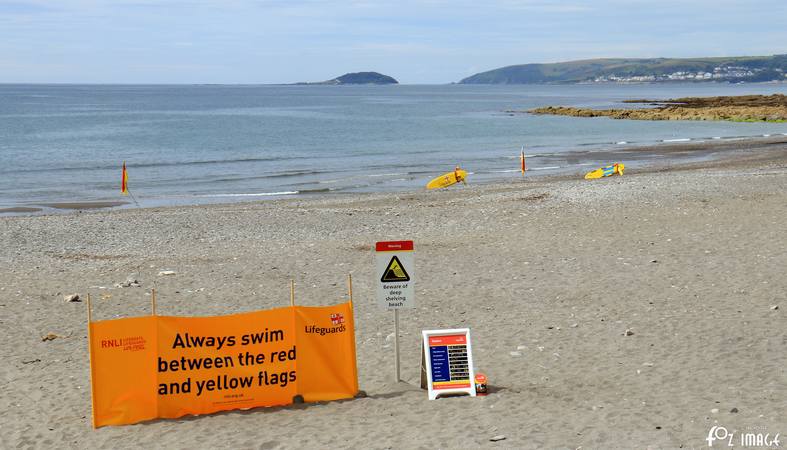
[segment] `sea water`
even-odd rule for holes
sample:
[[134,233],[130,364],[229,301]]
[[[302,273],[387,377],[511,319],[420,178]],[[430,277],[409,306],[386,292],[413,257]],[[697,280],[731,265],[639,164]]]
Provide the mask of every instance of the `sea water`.
[[[0,207],[32,206],[44,203],[128,199],[119,195],[121,166],[126,161],[131,192],[141,205],[192,204],[359,192],[420,190],[432,178],[459,165],[470,173],[470,183],[518,177],[519,153],[524,145],[530,175],[580,171],[609,161],[595,156],[632,146],[691,140],[723,139],[787,133],[787,123],[641,121],[533,115],[507,112],[549,105],[601,108],[625,106],[620,101],[635,98],[659,99],[692,96],[786,93],[786,84],[695,84],[612,84],[491,86],[465,85],[306,86],[238,85],[0,85]],[[654,160],[657,153],[626,154],[627,170]]]

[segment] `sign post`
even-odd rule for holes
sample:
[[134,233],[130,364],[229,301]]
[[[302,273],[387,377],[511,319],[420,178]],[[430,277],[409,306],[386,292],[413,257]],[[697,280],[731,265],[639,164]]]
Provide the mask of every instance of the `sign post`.
[[400,382],[400,361],[398,340],[399,336],[399,308],[415,308],[415,302],[414,293],[415,271],[413,254],[414,250],[413,241],[385,241],[376,243],[376,276],[379,280],[377,287],[377,299],[379,307],[394,311],[394,325],[395,381]]

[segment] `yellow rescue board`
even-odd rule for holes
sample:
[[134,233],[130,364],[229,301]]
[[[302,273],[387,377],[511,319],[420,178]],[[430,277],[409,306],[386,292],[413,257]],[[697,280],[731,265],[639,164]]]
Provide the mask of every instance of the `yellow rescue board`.
[[611,176],[615,174],[623,175],[624,170],[625,166],[621,163],[616,163],[595,170],[588,173],[583,177],[586,179],[594,179]]
[[[445,174],[431,180],[427,185],[427,189],[433,189],[444,188],[450,186],[466,179],[467,171],[459,169]],[[457,180],[457,174],[460,177]]]

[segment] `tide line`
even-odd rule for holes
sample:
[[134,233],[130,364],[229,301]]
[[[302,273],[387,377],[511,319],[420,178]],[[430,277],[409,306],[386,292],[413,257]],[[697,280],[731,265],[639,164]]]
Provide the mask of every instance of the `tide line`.
[[289,195],[298,194],[300,191],[282,191],[280,192],[273,192],[251,193],[238,193],[216,194],[210,194],[196,195],[195,197],[209,198],[224,197],[251,197],[270,196]]
[[561,167],[559,166],[546,166],[544,167],[532,167],[528,168],[528,171],[533,170],[549,170],[558,169]]

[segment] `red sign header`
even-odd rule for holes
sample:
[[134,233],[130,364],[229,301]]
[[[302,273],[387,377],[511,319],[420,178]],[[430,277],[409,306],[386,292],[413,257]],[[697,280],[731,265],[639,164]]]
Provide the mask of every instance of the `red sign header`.
[[376,242],[376,251],[379,252],[402,251],[413,251],[414,249],[413,241],[386,241],[382,242]]
[[467,345],[466,335],[443,335],[441,336],[429,336],[429,345],[432,346],[455,345]]

